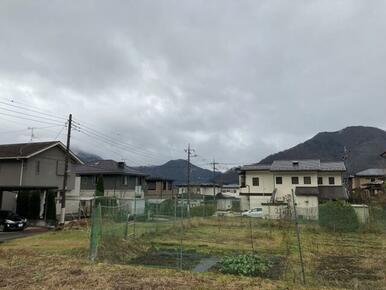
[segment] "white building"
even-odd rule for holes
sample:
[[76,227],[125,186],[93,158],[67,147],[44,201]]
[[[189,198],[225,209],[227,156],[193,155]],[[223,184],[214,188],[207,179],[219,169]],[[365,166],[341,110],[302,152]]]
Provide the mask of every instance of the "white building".
[[240,168],[240,185],[241,207],[244,210],[257,207],[261,207],[263,203],[286,202],[290,202],[292,199],[291,195],[293,189],[294,193],[299,215],[307,216],[311,218],[317,218],[318,214],[318,205],[320,200],[348,200],[348,195],[342,183],[342,175],[346,169],[343,162],[320,162],[320,160],[301,160],[295,161],[283,160],[279,160],[267,165],[247,165]]
[[234,197],[239,198],[240,188],[239,184],[227,184],[222,186],[221,193],[226,196]]
[[[198,196],[212,196],[216,195],[221,192],[221,187],[219,184],[207,183],[193,183],[191,184],[190,185],[190,191],[191,197]],[[188,189],[187,184],[179,184],[181,185],[177,185],[178,191],[179,196],[183,196],[187,193]]]

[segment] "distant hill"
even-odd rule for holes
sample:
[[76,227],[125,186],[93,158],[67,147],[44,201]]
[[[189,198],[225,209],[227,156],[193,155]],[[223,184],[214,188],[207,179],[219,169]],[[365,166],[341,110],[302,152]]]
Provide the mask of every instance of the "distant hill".
[[259,164],[265,164],[270,163],[275,160],[312,159],[319,159],[323,161],[343,160],[345,149],[347,150],[347,157],[346,165],[348,170],[347,174],[353,174],[359,171],[369,168],[377,168],[386,166],[386,161],[379,155],[386,150],[386,131],[373,127],[355,126],[352,127],[348,127],[342,130],[334,132],[322,132],[310,139],[289,149],[283,151],[269,156],[260,161]]
[[[225,184],[238,184],[239,182],[239,175],[236,170],[236,168],[232,168],[223,173],[218,173],[220,174],[216,175],[215,181],[216,183]],[[213,179],[214,178],[211,178],[211,182]]]
[[83,161],[86,162],[90,162],[99,160],[104,159],[99,156],[95,154],[87,152],[81,150],[73,149],[74,153]]
[[[182,159],[172,160],[162,165],[158,166],[144,166],[136,167],[136,169],[144,173],[154,176],[158,176],[175,180],[176,184],[182,183],[186,183],[187,179],[187,161]],[[191,178],[190,178],[192,182],[209,182],[213,176],[212,171],[205,169],[199,167],[192,164],[191,167]]]

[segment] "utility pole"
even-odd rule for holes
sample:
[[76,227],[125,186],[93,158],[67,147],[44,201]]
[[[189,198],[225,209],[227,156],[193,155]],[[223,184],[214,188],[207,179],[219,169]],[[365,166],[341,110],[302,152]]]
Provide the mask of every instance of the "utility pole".
[[64,168],[63,185],[62,190],[60,195],[61,199],[61,209],[59,225],[64,225],[65,220],[65,216],[66,196],[66,191],[68,175],[68,165],[70,157],[70,142],[71,136],[72,118],[72,114],[69,114],[68,124],[67,141],[66,148],[65,161]]
[[213,167],[213,197],[214,201],[216,197],[216,192],[215,188],[216,186],[215,182],[216,174],[216,165],[220,164],[214,161],[216,160],[214,158],[212,163],[210,163]]
[[295,199],[294,191],[292,188],[292,199],[293,205],[294,215],[296,230],[298,246],[299,256],[301,267],[302,277],[302,281],[304,285],[306,283],[305,276],[304,265],[302,252],[301,243],[299,226],[298,222],[296,206]]
[[190,181],[191,165],[191,161],[190,163],[191,157],[195,157],[197,155],[191,155],[196,151],[193,149],[191,149],[190,144],[188,144],[188,148],[184,150],[187,154],[188,155],[187,160],[187,199],[188,205],[187,212],[187,216],[190,217]]
[[34,134],[34,129],[36,128],[32,127],[29,127],[26,129],[31,130],[31,135],[30,142],[32,143],[33,142]]

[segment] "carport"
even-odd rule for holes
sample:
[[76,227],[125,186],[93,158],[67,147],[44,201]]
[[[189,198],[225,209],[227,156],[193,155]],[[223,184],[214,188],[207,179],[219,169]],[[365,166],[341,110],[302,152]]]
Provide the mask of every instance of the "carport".
[[[32,186],[0,186],[0,210],[10,210],[17,213],[22,216],[35,219],[46,220],[47,202],[48,193],[52,191],[57,197],[58,187],[52,186],[38,186],[40,187]],[[30,198],[33,194],[37,200],[37,196],[40,202],[35,204],[27,202],[21,206],[21,198],[22,194],[25,197]],[[36,213],[36,216],[30,217],[31,212]],[[28,207],[33,206],[39,207],[32,209]]]

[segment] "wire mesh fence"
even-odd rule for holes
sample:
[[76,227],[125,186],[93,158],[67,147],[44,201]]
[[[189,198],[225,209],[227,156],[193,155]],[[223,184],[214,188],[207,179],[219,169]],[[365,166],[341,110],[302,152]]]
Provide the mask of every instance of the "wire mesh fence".
[[[258,271],[254,268],[243,269],[244,273],[257,273],[247,271],[254,269],[262,276],[274,279],[280,279],[290,283],[305,283],[311,286],[341,287],[363,289],[379,289],[385,284],[386,248],[386,210],[378,206],[365,206],[355,209],[355,218],[352,209],[346,215],[340,216],[330,209],[325,209],[329,204],[320,206],[317,220],[304,217],[304,213],[298,217],[298,228],[296,228],[292,205],[280,206],[282,212],[274,219],[261,219],[241,214],[238,201],[202,200],[190,200],[190,210],[188,201],[183,199],[139,199],[127,200],[104,201],[97,202],[92,214],[90,246],[90,259],[110,262],[197,271],[209,270],[224,273],[233,273],[229,266],[236,264],[242,259],[241,264],[254,259],[264,267]],[[299,253],[301,247],[305,280],[302,279],[302,268]],[[296,237],[299,228],[299,241]]]

